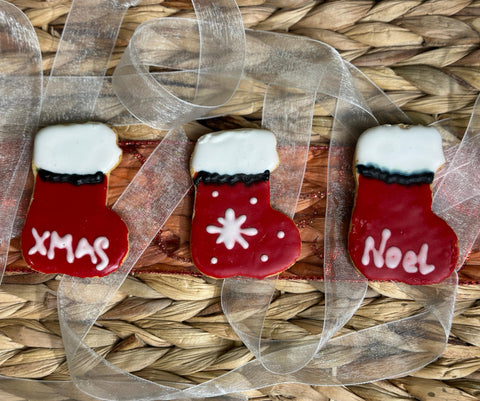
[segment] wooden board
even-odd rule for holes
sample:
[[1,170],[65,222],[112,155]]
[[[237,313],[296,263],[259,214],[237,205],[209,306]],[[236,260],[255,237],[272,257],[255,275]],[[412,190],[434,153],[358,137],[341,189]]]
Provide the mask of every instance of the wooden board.
[[[301,255],[297,263],[280,276],[284,279],[298,279],[321,280],[323,276],[323,236],[325,216],[328,151],[328,146],[310,146],[307,167],[301,193],[294,220],[300,231],[302,240]],[[182,274],[200,276],[201,274],[192,263],[189,245],[190,224],[193,205],[193,188],[179,205],[147,249],[134,268],[133,273]],[[158,143],[157,141],[120,141],[123,152],[122,163],[111,173],[108,202],[110,207],[120,195]],[[477,243],[466,265],[460,270],[460,279],[462,283],[480,283],[480,244]],[[7,272],[25,272],[30,271],[21,256],[19,238],[14,238],[11,243]],[[31,179],[30,181],[27,190],[31,191]]]

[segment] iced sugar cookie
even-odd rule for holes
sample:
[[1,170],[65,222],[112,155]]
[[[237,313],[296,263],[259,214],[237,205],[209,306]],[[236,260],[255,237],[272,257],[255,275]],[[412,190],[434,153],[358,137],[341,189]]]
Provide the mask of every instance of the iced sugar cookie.
[[128,253],[128,230],[125,224],[116,213],[106,207],[106,200],[108,184],[108,174],[121,160],[121,150],[117,145],[117,136],[108,126],[98,123],[81,124],[59,125],[47,127],[38,132],[34,140],[33,168],[35,183],[32,199],[21,237],[22,252],[25,260],[32,269],[45,273],[60,273],[81,277],[105,276],[118,268]]
[[432,212],[432,193],[431,186],[435,173],[445,162],[443,153],[441,136],[435,128],[419,126],[394,126],[386,125],[370,129],[361,135],[357,144],[355,157],[356,195],[349,234],[348,249],[354,265],[368,278],[374,280],[393,280],[411,284],[425,284],[438,283],[450,275],[455,268],[458,256],[458,243],[456,235],[446,222]]
[[279,164],[275,136],[267,130],[245,130],[214,132],[202,137],[197,142],[191,161],[191,171],[196,189],[195,202],[191,233],[191,250],[194,264],[202,273],[215,278],[242,276],[260,279],[280,272],[291,266],[299,256],[301,243],[299,233],[293,221],[279,211],[272,209],[270,202],[269,174]]

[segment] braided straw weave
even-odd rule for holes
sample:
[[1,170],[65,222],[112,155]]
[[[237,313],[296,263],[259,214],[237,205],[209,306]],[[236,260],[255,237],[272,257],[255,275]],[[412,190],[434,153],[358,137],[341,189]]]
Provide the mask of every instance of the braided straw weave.
[[[238,0],[246,27],[307,36],[330,44],[368,76],[416,121],[426,124],[439,119],[450,118],[460,137],[466,128],[480,84],[480,0],[339,0],[335,1],[285,0]],[[87,344],[108,360],[123,369],[150,380],[200,383],[237,367],[253,358],[225,320],[221,310],[219,282],[202,276],[151,273],[148,267],[156,265],[170,272],[189,266],[188,236],[190,200],[185,199],[139,263],[135,274],[127,279],[86,339]],[[304,385],[286,384],[249,392],[250,399],[261,400],[376,401],[399,400],[477,400],[480,396],[480,277],[480,252],[477,244],[462,276],[449,345],[440,359],[410,376],[350,387],[312,387]],[[0,288],[0,375],[40,379],[63,380],[69,377],[62,344],[56,308],[57,276],[25,272],[18,250],[18,240],[12,240],[9,271]],[[312,270],[320,266],[324,208],[325,156],[333,118],[316,107],[313,128],[313,145],[295,221],[301,229],[303,244],[300,264],[304,276],[313,276]],[[323,300],[321,283],[298,279],[294,269],[287,280],[280,280],[265,323],[266,334],[273,338],[296,338],[305,334],[322,332]],[[417,312],[419,306],[399,292],[391,283],[372,283],[362,306],[339,334],[406,317]],[[51,66],[70,4],[64,0],[12,0],[29,17],[39,36],[46,74]],[[113,172],[109,204],[119,195],[162,133],[144,126],[120,127],[125,164]],[[113,70],[134,30],[141,22],[158,17],[195,17],[189,0],[145,0],[127,12],[109,68]],[[245,108],[233,115],[189,124],[188,129],[195,135],[218,129],[260,126],[262,104],[245,97]],[[0,400],[21,400],[4,390],[0,389]]]

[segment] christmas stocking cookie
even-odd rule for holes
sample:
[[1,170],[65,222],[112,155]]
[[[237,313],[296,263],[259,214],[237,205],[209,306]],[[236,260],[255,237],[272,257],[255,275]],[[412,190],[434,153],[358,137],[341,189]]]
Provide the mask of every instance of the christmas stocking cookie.
[[374,280],[393,280],[411,284],[427,284],[438,283],[450,275],[456,266],[458,254],[458,244],[456,235],[446,222],[432,212],[432,195],[431,186],[435,173],[444,163],[441,136],[435,128],[418,126],[379,126],[366,131],[358,140],[355,157],[357,191],[350,227],[348,249],[354,265],[368,278]]
[[46,273],[60,273],[81,277],[104,276],[118,268],[128,253],[128,231],[125,224],[116,213],[106,207],[106,200],[108,184],[108,174],[121,160],[121,151],[118,147],[116,134],[106,125],[97,123],[52,126],[42,129],[37,133],[34,144],[33,167],[35,178],[34,192],[21,237],[22,252],[25,260],[32,269]]
[[214,133],[203,136],[197,142],[191,161],[191,170],[196,188],[196,194],[191,233],[191,250],[194,263],[201,272],[211,277],[220,278],[242,276],[260,279],[280,272],[291,266],[299,255],[301,243],[299,233],[293,221],[279,211],[272,209],[270,202],[269,173],[279,164],[275,137],[271,132],[263,130],[235,130]]

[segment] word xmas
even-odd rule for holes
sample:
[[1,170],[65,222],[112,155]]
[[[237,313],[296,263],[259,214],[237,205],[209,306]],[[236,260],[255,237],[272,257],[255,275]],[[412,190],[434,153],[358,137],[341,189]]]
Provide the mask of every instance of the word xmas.
[[[56,231],[51,232],[45,231],[41,236],[34,227],[32,230],[32,234],[36,243],[28,252],[29,256],[38,253],[43,256],[47,256],[48,260],[53,260],[55,257],[55,249],[62,249],[66,250],[66,259],[68,263],[73,263],[75,259],[81,258],[86,255],[89,255],[92,263],[96,265],[96,270],[101,271],[108,265],[109,259],[104,250],[108,249],[109,245],[109,240],[105,236],[101,236],[95,239],[92,247],[86,238],[81,238],[78,243],[75,252],[73,251],[72,240],[73,238],[71,234],[67,234],[61,238]],[[45,241],[50,238],[50,241],[48,251],[45,245]]]
[[401,263],[404,270],[408,273],[417,273],[419,270],[422,275],[427,275],[435,270],[435,265],[427,264],[428,244],[424,243],[421,247],[418,255],[411,250],[407,251],[404,256],[398,247],[390,247],[386,250],[386,245],[388,240],[391,236],[391,231],[385,228],[382,232],[382,239],[378,250],[375,247],[375,240],[370,236],[366,238],[365,243],[364,252],[361,261],[364,266],[367,266],[370,262],[370,253],[373,253],[373,260],[376,267],[381,269],[385,264],[387,268],[394,269]]

